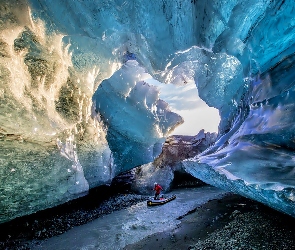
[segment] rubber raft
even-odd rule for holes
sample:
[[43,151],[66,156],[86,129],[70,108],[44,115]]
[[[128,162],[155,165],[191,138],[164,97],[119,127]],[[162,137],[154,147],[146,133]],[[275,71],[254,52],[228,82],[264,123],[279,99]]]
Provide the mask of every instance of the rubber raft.
[[162,205],[167,203],[175,199],[176,197],[176,195],[170,195],[172,196],[162,197],[156,200],[153,198],[149,198],[151,199],[147,200],[147,206],[151,206]]

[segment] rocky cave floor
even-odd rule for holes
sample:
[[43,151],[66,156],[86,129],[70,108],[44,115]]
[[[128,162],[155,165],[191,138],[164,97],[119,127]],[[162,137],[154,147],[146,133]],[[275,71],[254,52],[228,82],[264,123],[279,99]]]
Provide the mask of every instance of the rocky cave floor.
[[212,200],[179,218],[181,222],[176,229],[150,235],[134,244],[125,246],[124,250],[147,250],[154,249],[169,250],[173,249],[182,250],[280,250],[295,250],[295,218],[272,209],[257,202],[229,192],[224,198]]
[[[282,250],[295,249],[295,219],[263,205],[255,201],[233,194],[229,194],[222,198],[210,201],[178,219],[182,221],[176,229],[155,234],[147,237],[134,244],[126,246],[124,250],[139,249],[192,249],[196,250],[207,249],[214,249],[219,250],[232,249],[255,250],[253,249]],[[30,246],[37,245],[39,241],[60,234],[74,227],[91,221],[101,216],[146,200],[146,196],[137,195],[130,193],[118,193],[105,189],[101,188],[92,191],[86,196],[51,209],[46,210],[5,223],[0,225],[0,249],[30,249]]]
[[61,234],[76,226],[85,224],[99,217],[130,206],[139,202],[145,201],[148,197],[131,193],[116,193],[118,192],[117,188],[113,189],[107,186],[104,186],[90,191],[88,195],[68,202],[62,205],[19,218],[6,223],[0,224],[0,229],[2,233],[0,235],[0,249],[11,250],[18,250],[31,249],[30,245],[38,245],[39,241]]

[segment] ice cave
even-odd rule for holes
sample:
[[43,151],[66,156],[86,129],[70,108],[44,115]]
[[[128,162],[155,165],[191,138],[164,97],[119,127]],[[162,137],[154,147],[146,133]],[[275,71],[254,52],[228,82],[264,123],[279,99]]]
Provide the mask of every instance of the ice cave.
[[1,0],[0,9],[0,177],[0,224],[59,204],[84,195],[92,188],[109,183],[120,173],[151,162],[159,155],[166,138],[178,127],[185,122],[182,116],[172,110],[169,102],[162,99],[158,88],[147,80],[151,78],[163,84],[178,86],[195,86],[199,94],[194,96],[218,111],[220,119],[216,141],[202,153],[182,161],[181,166],[188,173],[208,184],[251,198],[289,215],[295,217],[295,118],[292,114],[295,110],[295,3],[291,0],[213,0],[209,1],[193,0],[153,0],[149,1],[99,0]]

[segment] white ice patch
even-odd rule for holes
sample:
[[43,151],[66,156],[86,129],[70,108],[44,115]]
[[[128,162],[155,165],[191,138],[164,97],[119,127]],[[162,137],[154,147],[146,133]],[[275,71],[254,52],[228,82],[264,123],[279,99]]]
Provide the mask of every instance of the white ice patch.
[[[89,191],[89,185],[87,181],[84,176],[83,168],[79,162],[75,144],[74,143],[74,136],[72,135],[67,139],[65,143],[62,143],[58,138],[57,140],[57,144],[61,154],[62,155],[73,163],[72,168],[74,172],[74,175],[69,178],[69,182],[73,182],[74,183],[68,190],[68,191],[71,195],[75,194],[77,195],[82,194]],[[73,172],[69,169],[66,169],[68,173]]]

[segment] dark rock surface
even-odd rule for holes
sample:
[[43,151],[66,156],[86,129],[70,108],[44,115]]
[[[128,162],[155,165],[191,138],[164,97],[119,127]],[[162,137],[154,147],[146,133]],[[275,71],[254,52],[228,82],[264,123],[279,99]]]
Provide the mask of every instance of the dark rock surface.
[[30,249],[30,244],[38,244],[38,240],[43,240],[63,233],[72,228],[89,222],[103,215],[108,214],[120,209],[128,207],[141,201],[146,200],[146,197],[140,195],[129,193],[124,193],[124,189],[119,190],[120,185],[115,187],[111,186],[104,186],[91,190],[87,196],[74,200],[68,202],[62,205],[35,213],[0,225],[1,234],[0,235],[0,249],[12,250],[13,249]]
[[[222,198],[209,201],[177,219],[181,221],[177,228],[151,235],[133,244],[126,246],[124,250],[141,249],[189,249],[200,250],[204,249],[219,250],[228,250],[237,249],[246,250],[251,249],[286,250],[290,250],[294,249],[295,241],[294,237],[295,231],[295,218],[272,209],[254,201],[235,194],[228,194]],[[144,196],[128,193],[123,193],[115,194],[111,187],[102,187],[98,190],[92,190],[88,196],[69,202],[61,206],[36,213],[29,216],[23,217],[1,225],[0,249],[29,249],[33,245],[38,245],[39,241],[65,232],[73,227],[89,222],[99,217],[117,210],[128,207],[141,201],[147,200]]]
[[171,184],[171,189],[173,189],[185,187],[199,187],[207,185],[209,185],[200,180],[187,173],[179,171],[175,171],[174,174],[174,178]]
[[[134,176],[129,172],[118,175],[112,182],[110,186],[101,186],[95,189],[91,189],[87,195],[78,199],[70,201],[59,206],[41,211],[30,215],[15,219],[6,223],[0,224],[0,229],[2,233],[0,235],[0,249],[11,250],[30,249],[30,245],[34,244],[38,244],[39,241],[64,233],[72,228],[89,222],[99,217],[130,206],[142,201],[146,201],[147,197],[133,192],[131,190],[131,186]],[[188,183],[192,184],[189,175],[182,175],[177,181],[179,187],[190,186]]]
[[168,137],[163,145],[161,154],[154,160],[154,165],[159,167],[164,166],[170,166],[172,167],[178,165],[176,164],[185,159],[191,158],[199,154],[205,150],[212,145],[213,145],[217,137],[217,133],[213,133],[207,132],[206,134],[203,128],[198,134],[194,136],[174,135]]
[[202,186],[207,184],[188,173],[183,169],[181,162],[185,159],[191,158],[201,153],[209,147],[214,144],[217,137],[216,133],[205,132],[203,128],[196,136],[174,135],[168,137],[163,145],[161,154],[150,164],[139,166],[129,171],[126,175],[132,175],[131,188],[134,192],[138,192],[144,194],[149,194],[151,189],[155,182],[159,183],[163,187],[164,193],[174,188],[187,187],[193,187]]
[[244,250],[293,250],[295,245],[295,218],[272,209],[257,202],[235,194],[230,194],[220,199],[212,200],[190,212],[190,213],[180,218],[181,222],[177,228],[148,236],[137,243],[128,245],[123,249],[126,250],[175,249],[208,250],[231,250],[235,249]]

